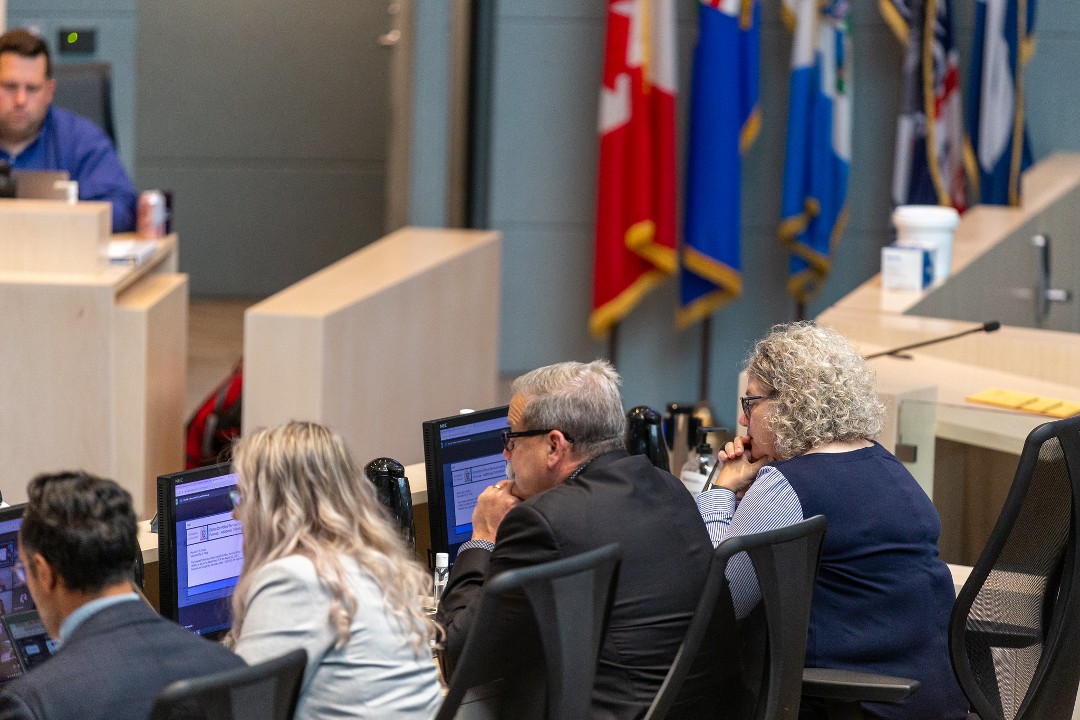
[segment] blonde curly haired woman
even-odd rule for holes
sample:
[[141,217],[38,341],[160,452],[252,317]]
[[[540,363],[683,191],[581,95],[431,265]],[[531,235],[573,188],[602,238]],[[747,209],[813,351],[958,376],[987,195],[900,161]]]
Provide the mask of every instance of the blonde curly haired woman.
[[420,597],[427,592],[427,575],[413,558],[378,501],[372,484],[364,478],[338,435],[316,423],[294,422],[244,437],[234,445],[233,466],[238,475],[238,494],[234,514],[244,527],[244,566],[233,595],[233,625],[227,643],[250,664],[266,660],[302,646],[308,653],[308,661],[295,718],[432,718],[442,697],[430,646],[437,629],[422,611]]
[[[748,432],[728,443],[717,456],[722,463],[713,489],[699,495],[698,504],[715,546],[724,538],[776,528],[822,513],[829,520],[811,612],[806,659],[806,666],[858,670],[918,679],[922,686],[904,702],[863,704],[869,716],[910,720],[959,720],[967,717],[967,703],[953,676],[948,653],[947,632],[954,593],[950,571],[938,556],[939,517],[929,498],[902,464],[874,440],[883,428],[883,408],[876,395],[874,373],[857,351],[836,331],[806,323],[778,326],[757,344],[747,366],[747,395],[741,398],[741,422]],[[736,557],[727,572],[738,614],[748,615],[759,598],[753,571],[746,558]],[[804,701],[800,719],[820,717],[820,710]]]

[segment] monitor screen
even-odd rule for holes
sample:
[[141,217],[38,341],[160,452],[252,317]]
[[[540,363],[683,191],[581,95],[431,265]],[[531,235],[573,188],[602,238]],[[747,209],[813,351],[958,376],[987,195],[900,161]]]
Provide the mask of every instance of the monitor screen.
[[213,637],[222,636],[231,626],[231,595],[243,565],[241,524],[232,517],[231,491],[237,489],[237,480],[228,463],[160,476],[158,480],[159,585],[161,614],[197,634]]
[[506,478],[501,432],[509,427],[507,419],[508,406],[423,422],[423,428],[432,552],[448,552],[452,563],[461,544],[471,538],[473,510],[478,496],[487,487]]
[[16,662],[21,663],[21,667],[28,671],[36,667],[52,656],[60,644],[49,637],[36,609],[3,616],[3,624],[6,631],[6,640],[13,644],[17,655]]
[[47,637],[25,583],[25,577],[15,568],[18,557],[18,534],[25,505],[0,508],[0,622],[0,684],[19,676],[27,669],[48,657],[55,647],[55,643]]

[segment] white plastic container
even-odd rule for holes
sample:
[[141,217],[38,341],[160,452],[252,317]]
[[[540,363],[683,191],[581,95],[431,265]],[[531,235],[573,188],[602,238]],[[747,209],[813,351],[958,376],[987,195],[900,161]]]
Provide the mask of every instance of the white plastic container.
[[934,281],[939,282],[948,278],[951,270],[954,232],[959,222],[959,213],[952,207],[925,205],[897,206],[892,215],[892,220],[897,232],[897,245],[904,247],[920,247],[931,246],[935,248],[934,259]]

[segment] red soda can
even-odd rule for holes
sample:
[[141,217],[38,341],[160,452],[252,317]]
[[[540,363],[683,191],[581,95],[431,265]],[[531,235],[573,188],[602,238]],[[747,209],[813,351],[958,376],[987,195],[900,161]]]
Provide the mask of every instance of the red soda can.
[[159,190],[149,190],[141,193],[138,200],[136,224],[136,231],[138,236],[144,238],[159,238],[164,237],[167,231],[167,222],[168,218],[166,198],[163,192]]

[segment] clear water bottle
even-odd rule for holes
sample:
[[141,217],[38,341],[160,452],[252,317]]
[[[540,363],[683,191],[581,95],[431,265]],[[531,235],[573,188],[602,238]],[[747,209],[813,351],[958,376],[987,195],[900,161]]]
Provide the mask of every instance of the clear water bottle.
[[433,603],[437,608],[447,584],[449,572],[449,568],[448,553],[436,553],[435,560],[435,567],[433,573],[433,586],[432,591]]
[[716,464],[717,458],[711,446],[707,441],[707,433],[721,428],[699,428],[697,432],[697,445],[687,458],[681,469],[680,478],[684,485],[691,494],[695,496],[702,492]]

